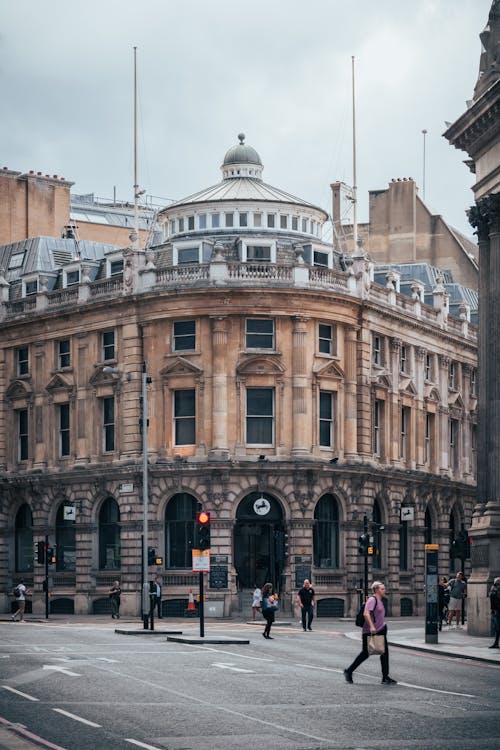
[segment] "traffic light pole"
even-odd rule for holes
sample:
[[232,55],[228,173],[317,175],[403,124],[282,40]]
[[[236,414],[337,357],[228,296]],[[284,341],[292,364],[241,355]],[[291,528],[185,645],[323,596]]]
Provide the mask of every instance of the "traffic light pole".
[[199,607],[200,635],[200,637],[204,638],[204,573],[200,571],[199,574],[199,592],[200,596]]
[[49,538],[47,534],[45,537],[45,552],[44,556],[45,560],[45,613],[45,619],[49,619],[49,575],[48,577],[49,569]]

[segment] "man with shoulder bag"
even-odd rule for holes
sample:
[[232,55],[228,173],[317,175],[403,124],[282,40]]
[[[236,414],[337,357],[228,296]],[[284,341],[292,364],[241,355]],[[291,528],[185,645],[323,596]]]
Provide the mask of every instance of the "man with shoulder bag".
[[387,637],[387,627],[385,621],[385,608],[383,600],[385,596],[385,587],[383,583],[376,581],[371,586],[373,594],[365,602],[364,615],[365,620],[362,631],[362,650],[348,668],[343,671],[346,682],[353,683],[352,674],[357,668],[362,663],[372,654],[380,654],[382,674],[382,685],[393,685],[398,682],[389,676],[389,659]]

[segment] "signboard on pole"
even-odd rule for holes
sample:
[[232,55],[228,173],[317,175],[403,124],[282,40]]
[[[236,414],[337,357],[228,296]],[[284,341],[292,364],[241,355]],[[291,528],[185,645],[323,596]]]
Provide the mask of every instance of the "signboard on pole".
[[439,599],[438,588],[438,555],[439,545],[435,544],[425,544],[425,588],[426,606],[425,643],[438,643],[438,625],[439,621],[438,604]]
[[202,550],[196,549],[192,549],[192,572],[210,572],[210,549]]

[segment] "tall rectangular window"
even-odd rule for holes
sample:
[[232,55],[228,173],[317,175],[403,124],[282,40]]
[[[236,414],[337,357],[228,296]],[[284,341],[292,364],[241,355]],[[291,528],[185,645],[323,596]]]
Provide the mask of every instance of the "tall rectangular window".
[[195,219],[194,215],[188,217],[188,230],[190,231],[194,230],[195,226]]
[[196,264],[200,262],[200,245],[189,247],[178,248],[177,253],[177,265],[183,265]]
[[302,232],[306,233],[307,231],[308,223],[307,219],[302,219]]
[[115,331],[106,331],[102,333],[102,355],[103,361],[114,360],[115,358]]
[[333,439],[333,394],[330,392],[320,391],[319,420],[319,442],[321,447],[334,448]]
[[174,431],[175,445],[194,445],[196,441],[195,436],[195,389],[177,390],[174,393]]
[[21,461],[27,460],[29,456],[29,449],[28,440],[29,436],[28,429],[28,409],[21,409],[17,411],[17,421],[18,443],[18,460]]
[[458,421],[454,419],[449,419],[449,466],[454,470],[458,468],[458,438],[459,434],[458,425]]
[[207,225],[207,218],[206,214],[200,214],[198,218],[198,225],[199,229],[206,229]]
[[174,348],[173,346],[174,351],[182,351],[195,350],[196,339],[195,334],[195,327],[196,325],[194,320],[188,321],[178,321],[174,322]]
[[318,327],[318,349],[320,353],[331,355],[334,353],[334,329],[332,325],[324,324],[320,323]]
[[102,399],[103,415],[103,446],[104,452],[110,452],[115,450],[115,406],[114,397],[107,397]]
[[292,216],[292,230],[294,231],[298,231],[298,217],[294,216],[293,218]]
[[248,245],[246,248],[246,260],[250,262],[271,262],[271,245]]
[[273,214],[267,214],[267,227],[270,228],[274,228],[275,226],[275,215]]
[[17,349],[17,375],[25,375],[29,374],[29,356],[28,347],[24,347]]
[[212,228],[219,228],[220,226],[220,214],[218,213],[215,213],[211,214],[211,224]]
[[247,227],[248,219],[247,213],[240,213],[239,216],[239,226],[242,227]]
[[274,438],[274,388],[247,388],[246,395],[246,445],[272,446]]
[[407,357],[408,355],[407,348],[404,344],[401,347],[401,360],[400,365],[402,374],[403,373],[407,373],[407,369],[408,365]]
[[383,340],[381,336],[374,334],[372,340],[372,363],[378,366],[383,366]]
[[262,214],[256,213],[254,213],[253,218],[253,223],[254,227],[259,227],[259,229],[262,225]]
[[184,218],[180,218],[178,221],[178,230],[179,232],[183,232],[184,230]]
[[477,372],[475,368],[471,368],[470,373],[470,395],[475,397],[477,394]]
[[374,454],[378,456],[382,456],[382,437],[383,415],[383,411],[384,405],[383,401],[376,399],[374,402],[373,429],[373,440]]
[[428,353],[426,353],[425,358],[425,379],[428,381],[432,381],[433,372],[432,371],[432,355]]
[[68,403],[59,405],[59,455],[62,457],[66,457],[70,455],[70,408]]
[[110,276],[115,276],[119,275],[123,273],[124,264],[123,259],[118,259],[120,260],[115,260],[111,261],[109,266],[110,270]]
[[456,370],[455,363],[451,362],[449,366],[449,381],[448,385],[450,390],[454,390],[456,385]]
[[432,443],[434,424],[434,415],[430,414],[426,414],[425,421],[425,438],[424,436],[425,445],[424,458],[425,464],[430,465],[432,460]]
[[58,368],[61,369],[70,366],[71,362],[70,353],[70,339],[65,339],[58,342],[58,352],[57,356],[58,364]]
[[286,215],[280,215],[280,228],[283,229],[287,229],[288,227],[288,216]]
[[225,226],[230,228],[233,227],[234,223],[234,217],[233,213],[226,213],[225,216]]
[[408,451],[409,447],[410,414],[410,409],[407,407],[403,407],[401,410],[401,424],[400,447],[400,454],[402,459],[408,459],[409,455]]
[[274,349],[274,320],[270,319],[246,319],[246,349]]

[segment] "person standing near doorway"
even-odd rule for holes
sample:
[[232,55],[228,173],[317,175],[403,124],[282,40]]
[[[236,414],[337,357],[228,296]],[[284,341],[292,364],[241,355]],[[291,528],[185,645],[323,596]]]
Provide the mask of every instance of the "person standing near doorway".
[[160,577],[156,576],[154,580],[154,589],[152,607],[154,613],[155,607],[157,610],[157,617],[162,620],[161,601],[161,584]]
[[314,616],[315,596],[315,592],[311,585],[309,579],[304,579],[303,586],[299,591],[297,597],[297,601],[301,608],[301,617],[303,630],[306,631],[306,620],[307,622],[307,630],[311,631],[313,627],[311,627]]
[[488,648],[493,649],[499,649],[500,627],[500,577],[495,578],[489,594],[492,617],[492,621],[495,639],[493,644]]
[[24,617],[26,601],[27,596],[31,595],[31,591],[28,590],[25,585],[22,578],[19,583],[14,590],[16,598],[16,602],[18,607],[17,611],[11,617],[12,621],[16,622],[19,615],[19,622],[24,622]]
[[454,615],[456,619],[456,627],[461,628],[460,619],[466,595],[467,585],[463,574],[460,570],[456,575],[455,579],[449,582],[449,588],[450,598],[448,608],[449,612],[448,617],[448,624],[451,628]]
[[111,613],[112,619],[119,619],[120,615],[119,612],[121,600],[121,590],[120,585],[118,580],[115,580],[109,592],[109,596],[111,600]]
[[252,596],[253,596],[252,607],[253,621],[257,620],[256,619],[256,613],[261,611],[262,596],[262,592],[260,588],[256,586]]
[[266,621],[266,625],[262,636],[267,639],[274,639],[270,636],[271,626],[275,619],[275,613],[277,609],[272,592],[273,588],[271,583],[266,583],[262,589],[262,612],[263,616]]

